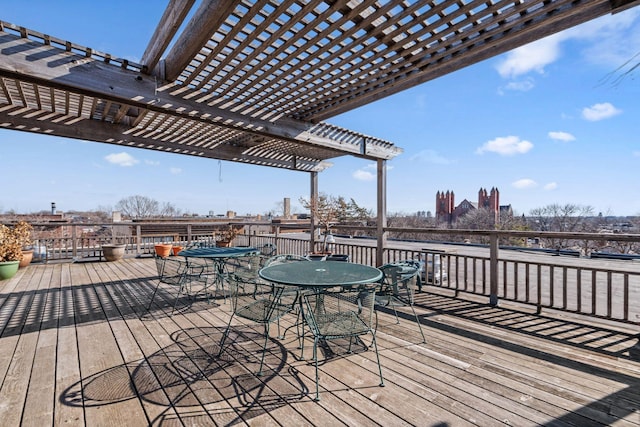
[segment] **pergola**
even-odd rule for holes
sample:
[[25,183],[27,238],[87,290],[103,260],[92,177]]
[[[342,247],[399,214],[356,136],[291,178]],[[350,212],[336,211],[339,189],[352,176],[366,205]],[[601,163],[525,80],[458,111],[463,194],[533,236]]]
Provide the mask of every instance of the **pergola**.
[[378,249],[383,248],[386,238],[386,162],[403,151],[392,143],[326,123],[327,119],[600,16],[637,6],[640,0],[390,0],[386,1],[258,0],[170,0],[139,64],[0,20],[0,124],[3,128],[287,169],[311,173],[311,200],[318,198],[317,174],[330,165],[327,160],[348,154],[378,162]]

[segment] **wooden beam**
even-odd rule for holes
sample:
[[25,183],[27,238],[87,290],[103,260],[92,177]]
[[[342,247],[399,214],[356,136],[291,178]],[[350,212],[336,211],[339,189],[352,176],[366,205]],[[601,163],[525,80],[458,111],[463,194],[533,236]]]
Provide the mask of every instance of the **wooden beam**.
[[167,80],[172,81],[176,79],[207,42],[239,2],[238,0],[203,0],[200,6],[168,54],[165,61],[165,75]]
[[308,172],[313,171],[322,171],[332,164],[323,161],[313,162],[296,159],[294,155],[290,160],[285,159],[251,155],[246,153],[246,147],[238,147],[222,144],[210,149],[168,142],[161,142],[145,137],[133,135],[129,126],[102,121],[88,120],[78,120],[74,117],[66,118],[59,114],[55,114],[55,120],[42,120],[41,116],[46,112],[38,113],[22,108],[11,109],[5,106],[0,111],[0,129],[16,130],[48,135],[53,135],[75,139],[105,143],[136,148],[175,153],[192,156],[268,166]]
[[[401,149],[389,143],[366,143],[365,136],[341,129],[342,135],[337,132],[338,128],[330,126],[326,128],[321,124],[313,124],[286,118],[270,121],[254,118],[222,109],[179,96],[183,88],[171,84],[158,88],[154,78],[113,66],[88,58],[6,34],[0,39],[0,49],[5,53],[0,56],[0,76],[26,81],[137,107],[214,124],[219,126],[312,146],[333,150],[339,155],[350,155],[374,160],[378,158],[391,158],[401,153]],[[331,138],[334,133],[339,134],[340,139]],[[347,142],[346,132],[350,138]]]
[[142,57],[141,63],[145,68],[145,72],[151,73],[156,67],[163,54],[178,30],[196,0],[171,0],[167,6]]
[[[483,33],[483,39],[465,36],[461,32],[458,38],[464,41],[452,49],[448,47],[440,53],[415,59],[410,67],[404,67],[402,74],[390,72],[387,78],[377,80],[375,85],[363,85],[361,89],[350,93],[349,98],[336,100],[333,105],[327,104],[311,114],[308,120],[321,121],[416,86],[543,38],[602,16],[612,12],[612,5],[609,0],[585,1],[578,2],[566,0],[563,6],[558,7],[557,2],[550,2],[544,7],[527,14],[521,18],[512,20],[507,23],[498,23],[503,19],[501,15],[494,17],[497,31]],[[487,27],[493,24],[491,20],[485,20],[482,26]],[[640,0],[633,0],[632,5],[640,5]],[[524,3],[517,8],[526,8],[528,4]],[[549,12],[555,8],[554,13]],[[628,3],[625,7],[631,7]]]

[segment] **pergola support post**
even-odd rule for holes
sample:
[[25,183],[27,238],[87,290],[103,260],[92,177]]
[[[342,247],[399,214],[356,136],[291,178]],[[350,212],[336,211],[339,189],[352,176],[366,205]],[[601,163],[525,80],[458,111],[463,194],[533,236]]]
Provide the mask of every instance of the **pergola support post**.
[[388,231],[385,231],[387,225],[387,215],[386,174],[386,160],[378,159],[377,162],[377,238],[376,265],[380,266],[384,264],[384,248],[386,247]]
[[[319,195],[318,188],[318,172],[310,172],[310,206],[315,208],[318,204]],[[316,223],[317,219],[316,216],[315,209],[310,209],[310,245],[309,252],[312,253],[315,251],[315,235]]]

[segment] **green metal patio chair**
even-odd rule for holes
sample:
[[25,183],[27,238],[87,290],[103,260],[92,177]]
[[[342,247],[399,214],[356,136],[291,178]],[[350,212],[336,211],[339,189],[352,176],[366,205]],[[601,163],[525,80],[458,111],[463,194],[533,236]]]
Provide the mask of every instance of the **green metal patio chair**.
[[157,284],[147,307],[148,311],[151,307],[155,297],[161,285],[167,285],[176,289],[176,293],[175,300],[171,314],[173,314],[176,308],[181,294],[186,294],[191,300],[192,282],[198,282],[206,291],[207,281],[201,277],[202,270],[198,268],[189,267],[187,263],[173,257],[162,257],[156,256],[155,261],[158,274]]
[[[383,272],[383,276],[379,283],[378,289],[376,295],[376,305],[380,307],[391,308],[395,315],[397,324],[399,321],[397,308],[402,307],[410,307],[414,316],[422,337],[422,343],[426,342],[420,321],[414,308],[414,300],[415,290],[419,276],[420,266],[418,262],[412,261],[400,261],[398,262],[386,264],[378,268]],[[376,313],[376,326],[377,324],[377,311]]]
[[318,358],[318,347],[321,342],[342,339],[349,339],[347,352],[351,354],[354,341],[361,343],[367,349],[371,348],[363,343],[360,337],[368,334],[372,335],[372,344],[376,354],[380,380],[379,386],[384,387],[384,381],[377,346],[373,321],[376,288],[375,284],[348,287],[338,287],[327,290],[318,290],[303,295],[304,306],[303,313],[306,323],[311,331],[314,340],[313,353],[313,358],[315,366],[316,400],[320,400],[319,391]]
[[266,349],[270,334],[270,324],[276,321],[293,310],[293,303],[285,303],[282,298],[284,286],[278,286],[262,281],[258,275],[262,257],[257,255],[255,256],[239,257],[228,260],[230,273],[229,278],[232,306],[232,313],[220,343],[219,356],[223,353],[225,341],[227,340],[233,319],[238,317],[264,325],[264,342],[260,365],[257,375],[262,375]]

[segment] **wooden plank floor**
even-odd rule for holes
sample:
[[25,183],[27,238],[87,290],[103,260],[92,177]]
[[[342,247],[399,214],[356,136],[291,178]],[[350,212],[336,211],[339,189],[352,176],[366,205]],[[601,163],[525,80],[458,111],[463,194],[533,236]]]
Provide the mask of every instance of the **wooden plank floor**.
[[391,313],[381,313],[378,340],[386,387],[380,387],[373,351],[344,354],[337,347],[335,356],[321,362],[321,401],[314,402],[314,369],[308,360],[299,360],[295,333],[270,341],[265,374],[260,377],[254,375],[260,350],[260,328],[234,321],[229,347],[217,358],[219,340],[229,318],[229,303],[181,300],[176,314],[171,315],[172,296],[164,287],[149,311],[146,307],[156,283],[153,259],[127,259],[117,262],[93,262],[32,265],[0,284],[0,426],[204,425],[376,425],[463,426],[467,425],[560,426],[584,426],[597,425],[640,426],[640,357],[637,353],[638,327],[591,322],[560,314],[536,315],[522,308],[496,307],[435,292],[419,293],[417,308],[427,340],[423,345],[414,319],[404,309],[398,325]]

